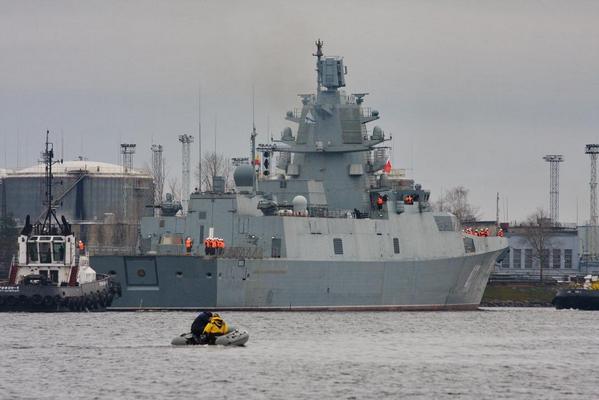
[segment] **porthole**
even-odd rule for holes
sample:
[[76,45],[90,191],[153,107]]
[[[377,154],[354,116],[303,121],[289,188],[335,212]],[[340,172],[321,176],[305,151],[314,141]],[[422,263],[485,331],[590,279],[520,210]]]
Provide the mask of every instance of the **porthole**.
[[144,269],[141,268],[137,270],[137,274],[138,276],[143,278],[144,276],[145,278],[146,273]]
[[181,278],[183,274],[181,271],[177,271],[179,272],[176,272],[176,276],[179,278]]
[[208,272],[207,274],[206,272],[206,278],[211,279],[212,277],[212,273]]
[[111,269],[108,273],[108,274],[113,276],[117,274],[116,271],[112,270]]

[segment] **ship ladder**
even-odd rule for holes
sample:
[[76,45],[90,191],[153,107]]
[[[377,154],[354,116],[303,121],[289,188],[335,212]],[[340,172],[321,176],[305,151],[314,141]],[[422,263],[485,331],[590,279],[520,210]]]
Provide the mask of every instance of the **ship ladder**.
[[71,286],[76,286],[77,282],[78,268],[78,266],[73,266],[71,269],[69,278],[69,282],[68,285]]

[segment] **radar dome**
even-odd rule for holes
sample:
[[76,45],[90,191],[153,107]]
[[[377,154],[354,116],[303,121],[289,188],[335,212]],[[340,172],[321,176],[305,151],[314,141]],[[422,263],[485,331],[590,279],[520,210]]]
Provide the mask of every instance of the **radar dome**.
[[302,212],[306,211],[307,207],[307,200],[304,196],[300,195],[298,195],[294,197],[292,201],[293,207],[294,212]]
[[384,138],[384,133],[382,129],[378,126],[376,126],[373,128],[372,137],[374,139],[380,139]]
[[237,167],[234,172],[234,180],[236,187],[249,187],[253,186],[254,172],[254,168],[248,164],[244,164]]

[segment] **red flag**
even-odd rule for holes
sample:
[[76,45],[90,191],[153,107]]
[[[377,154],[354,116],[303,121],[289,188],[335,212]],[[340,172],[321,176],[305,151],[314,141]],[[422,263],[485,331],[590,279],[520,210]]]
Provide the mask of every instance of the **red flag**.
[[392,168],[389,158],[384,166],[383,171],[386,173],[390,173]]

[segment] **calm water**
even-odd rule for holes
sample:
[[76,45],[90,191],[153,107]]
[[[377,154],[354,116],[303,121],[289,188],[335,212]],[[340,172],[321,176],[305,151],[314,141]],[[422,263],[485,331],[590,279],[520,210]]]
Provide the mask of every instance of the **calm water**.
[[199,347],[174,348],[169,345],[171,337],[188,330],[195,313],[177,312],[101,313],[93,314],[1,314],[0,361],[0,398],[71,399],[85,398],[112,399],[271,398],[276,399],[299,398],[371,399],[375,398],[528,399],[599,399],[599,312],[561,311],[550,309],[487,309],[479,312],[407,313],[222,313],[227,321],[250,331],[250,340],[245,348]]

